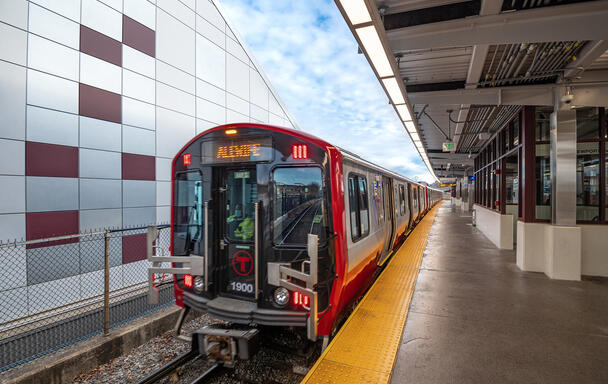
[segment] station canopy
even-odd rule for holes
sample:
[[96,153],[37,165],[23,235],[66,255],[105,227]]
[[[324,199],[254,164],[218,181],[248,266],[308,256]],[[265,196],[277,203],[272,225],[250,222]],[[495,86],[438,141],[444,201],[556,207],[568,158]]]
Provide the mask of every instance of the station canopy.
[[432,175],[438,180],[444,181],[472,174],[474,157],[493,137],[495,133],[513,118],[523,105],[552,107],[558,92],[575,94],[574,103],[583,106],[607,106],[608,99],[608,0],[585,1],[575,0],[335,0],[359,45],[361,52],[365,55]]

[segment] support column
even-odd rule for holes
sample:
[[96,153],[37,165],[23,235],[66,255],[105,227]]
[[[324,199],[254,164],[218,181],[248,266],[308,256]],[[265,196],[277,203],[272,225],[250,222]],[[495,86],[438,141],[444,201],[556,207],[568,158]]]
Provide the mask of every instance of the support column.
[[581,272],[581,258],[582,254],[581,243],[582,234],[581,228],[576,226],[576,163],[577,159],[576,138],[576,111],[568,106],[563,106],[559,100],[561,96],[556,92],[555,96],[556,102],[555,110],[551,117],[551,129],[550,133],[551,147],[550,161],[551,165],[552,197],[552,225],[548,227],[545,236],[546,247],[545,252],[545,273],[551,278],[571,280],[580,280]]

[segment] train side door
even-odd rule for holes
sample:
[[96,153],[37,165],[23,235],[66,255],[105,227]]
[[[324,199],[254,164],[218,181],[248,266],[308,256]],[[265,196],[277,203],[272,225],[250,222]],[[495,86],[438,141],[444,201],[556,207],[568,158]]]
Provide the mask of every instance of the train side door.
[[255,275],[256,271],[255,260],[255,204],[258,200],[258,191],[257,176],[255,167],[244,167],[236,169],[222,169],[218,178],[219,201],[218,210],[219,215],[218,236],[219,244],[217,264],[219,269],[219,290],[222,295],[242,299],[255,299]]
[[383,223],[384,241],[384,246],[379,264],[383,263],[390,251],[394,234],[394,209],[393,211],[394,204],[392,191],[393,187],[391,179],[383,176],[382,178],[383,192],[383,200],[385,216],[384,215],[385,222]]

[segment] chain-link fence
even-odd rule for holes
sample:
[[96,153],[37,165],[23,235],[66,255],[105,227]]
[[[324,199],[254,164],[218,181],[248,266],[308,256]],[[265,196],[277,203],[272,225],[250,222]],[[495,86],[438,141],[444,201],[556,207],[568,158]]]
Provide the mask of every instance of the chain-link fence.
[[[0,373],[11,368],[93,335],[101,333],[108,333],[111,328],[173,302],[172,284],[163,284],[160,289],[160,301],[158,305],[148,305],[147,300],[147,270],[150,264],[146,259],[146,227],[94,232],[36,240],[0,244]],[[170,227],[159,226],[158,246],[162,249],[168,249],[170,241]]]

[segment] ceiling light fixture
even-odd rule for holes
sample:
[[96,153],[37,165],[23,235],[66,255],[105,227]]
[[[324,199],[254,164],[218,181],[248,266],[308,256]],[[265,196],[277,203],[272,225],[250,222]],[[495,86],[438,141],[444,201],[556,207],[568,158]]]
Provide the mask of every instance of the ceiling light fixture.
[[[393,71],[381,41],[374,25],[355,29],[358,36],[379,77],[393,76]],[[400,102],[404,104],[404,101]]]
[[388,77],[390,78],[381,79],[393,104],[397,105],[398,104],[404,104],[405,100],[395,77]]
[[412,119],[408,106],[405,104],[400,104],[395,106],[403,122],[404,121],[412,121]]
[[367,8],[365,4],[364,0],[339,0],[340,4],[344,10],[348,17],[352,25],[355,25],[368,22],[371,22],[371,17]]
[[405,124],[407,131],[411,133],[413,132],[417,132],[415,125],[412,121],[408,122],[405,122]]

